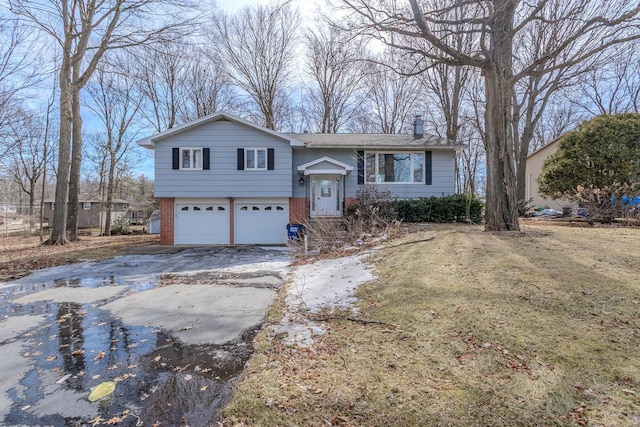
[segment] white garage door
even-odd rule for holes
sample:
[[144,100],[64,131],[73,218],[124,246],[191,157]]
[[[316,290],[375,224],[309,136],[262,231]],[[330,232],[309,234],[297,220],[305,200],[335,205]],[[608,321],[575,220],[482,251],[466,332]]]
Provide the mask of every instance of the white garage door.
[[174,244],[229,244],[229,206],[227,202],[212,202],[182,203],[175,204],[174,229]]
[[286,228],[289,218],[289,211],[288,200],[266,202],[262,201],[250,202],[252,201],[240,201],[236,200],[235,225],[235,243],[240,244],[282,244],[286,242],[287,233]]

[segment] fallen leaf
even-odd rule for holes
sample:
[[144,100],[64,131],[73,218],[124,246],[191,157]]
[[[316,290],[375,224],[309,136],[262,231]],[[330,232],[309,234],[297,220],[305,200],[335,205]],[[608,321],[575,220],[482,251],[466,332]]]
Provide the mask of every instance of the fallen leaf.
[[99,351],[97,357],[96,355],[96,359],[101,359],[105,357],[106,357],[107,354],[103,351]]
[[161,358],[161,356],[156,356],[153,360],[156,362],[158,362]]
[[200,389],[201,392],[206,391],[208,387],[206,384],[204,387],[203,385]]
[[20,407],[21,411],[25,411],[29,409],[32,406],[28,405],[24,405],[26,406],[22,406],[21,409]]
[[192,379],[192,375],[191,374],[187,374],[184,376],[184,380],[186,381],[190,381]]
[[58,357],[54,355],[49,355],[51,356],[47,356],[46,359],[47,362],[50,362],[56,359]]
[[84,354],[84,350],[75,350],[77,351],[73,351],[72,354],[74,356],[78,356]]

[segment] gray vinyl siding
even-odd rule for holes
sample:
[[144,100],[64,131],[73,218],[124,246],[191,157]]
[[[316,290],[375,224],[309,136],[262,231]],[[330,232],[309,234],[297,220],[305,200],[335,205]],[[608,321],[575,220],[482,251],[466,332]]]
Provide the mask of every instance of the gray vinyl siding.
[[[449,195],[455,192],[455,152],[451,150],[433,151],[432,153],[432,185],[418,184],[374,184],[380,188],[387,189],[400,199],[411,199],[423,197]],[[295,148],[293,154],[292,181],[296,183],[293,187],[293,197],[305,197],[305,186],[297,184],[300,177],[297,170],[298,166],[326,156],[354,167],[354,170],[345,177],[345,197],[354,197],[358,188],[357,179],[357,150],[351,149],[315,149]]]
[[[155,148],[155,197],[291,197],[292,191],[291,171],[292,154],[289,142],[236,122],[218,121],[199,126],[157,141]],[[193,171],[172,169],[172,151],[174,147],[210,148],[210,170]],[[237,148],[274,148],[274,170],[255,171],[249,170],[237,170]]]

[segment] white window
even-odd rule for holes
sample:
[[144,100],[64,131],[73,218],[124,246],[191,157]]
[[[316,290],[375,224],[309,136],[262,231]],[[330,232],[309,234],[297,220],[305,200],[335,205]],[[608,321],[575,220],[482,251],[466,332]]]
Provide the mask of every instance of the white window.
[[83,210],[90,210],[91,208],[91,202],[81,202],[81,206]]
[[180,170],[202,170],[202,148],[180,148]]
[[50,204],[50,208],[51,210],[55,210],[55,202],[51,202]]
[[424,183],[424,153],[420,152],[367,152],[365,156],[365,173],[366,183]]
[[267,170],[267,148],[246,148],[245,151],[245,170]]

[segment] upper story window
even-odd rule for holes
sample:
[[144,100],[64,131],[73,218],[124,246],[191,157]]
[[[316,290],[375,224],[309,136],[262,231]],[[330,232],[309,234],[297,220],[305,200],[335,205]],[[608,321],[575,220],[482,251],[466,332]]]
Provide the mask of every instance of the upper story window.
[[91,202],[81,202],[81,206],[83,210],[90,210],[91,208]]
[[245,170],[267,170],[267,148],[245,148]]
[[180,170],[202,170],[202,161],[203,157],[202,152],[202,148],[180,148]]
[[366,183],[424,183],[425,171],[424,152],[367,152],[365,155],[365,173]]

